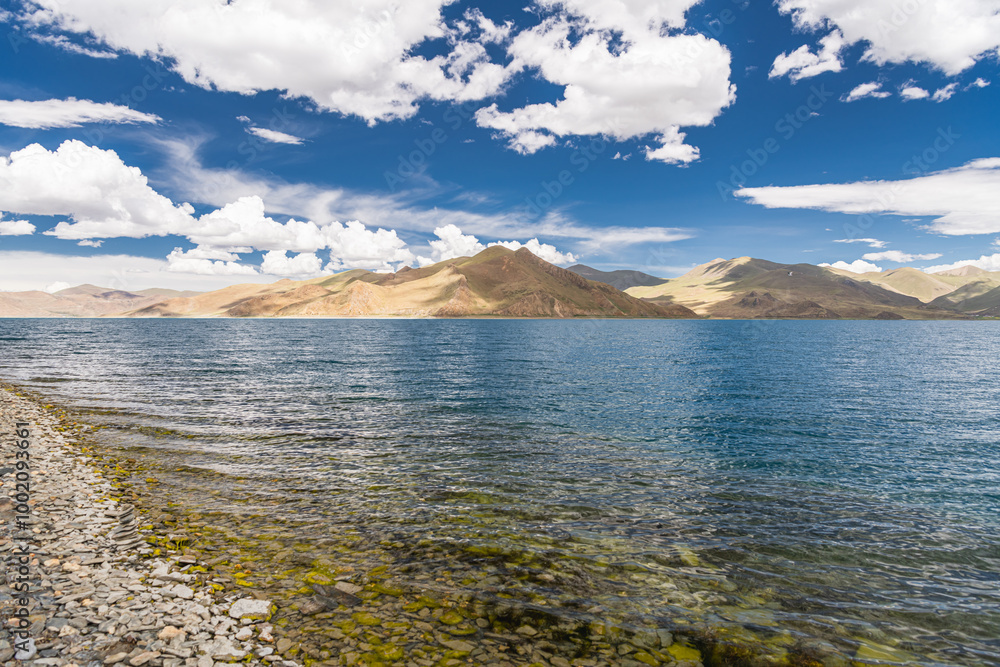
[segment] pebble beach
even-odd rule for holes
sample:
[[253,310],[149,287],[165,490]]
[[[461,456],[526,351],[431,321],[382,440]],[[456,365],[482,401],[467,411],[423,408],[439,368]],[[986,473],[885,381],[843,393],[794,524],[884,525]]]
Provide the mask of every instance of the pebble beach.
[[[217,664],[275,665],[297,667],[301,664],[281,657],[269,622],[275,605],[269,600],[237,595],[220,596],[218,588],[195,575],[198,562],[185,557],[163,558],[144,539],[149,530],[140,528],[141,518],[133,506],[116,499],[117,492],[48,409],[8,388],[0,388],[0,428],[4,438],[3,491],[0,502],[3,525],[0,549],[6,563],[6,579],[0,595],[0,612],[4,622],[0,637],[0,663],[45,667],[107,665],[111,667],[212,667]],[[27,423],[30,480],[25,497],[15,489],[16,460],[15,437],[24,431]],[[28,520],[19,522],[25,506]]]

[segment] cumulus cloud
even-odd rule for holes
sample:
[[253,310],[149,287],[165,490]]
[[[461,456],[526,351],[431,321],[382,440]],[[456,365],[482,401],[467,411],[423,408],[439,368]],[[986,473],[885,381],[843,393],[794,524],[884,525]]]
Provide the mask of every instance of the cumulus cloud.
[[980,59],[997,53],[1000,42],[1000,14],[996,0],[924,0],[903,3],[896,0],[779,0],[778,6],[781,13],[790,14],[798,28],[816,31],[834,26],[842,33],[845,44],[865,43],[866,49],[862,59],[881,65],[888,63],[899,64],[907,62],[926,63],[950,75],[955,75],[971,67]]
[[326,266],[326,270],[339,271],[355,269],[384,272],[393,271],[402,266],[414,264],[417,258],[406,246],[405,242],[398,237],[395,230],[378,229],[374,231],[369,230],[360,221],[350,221],[345,224],[335,222],[324,229],[330,248],[330,261]]
[[883,268],[863,260],[856,260],[850,263],[841,260],[833,263],[822,263],[817,266],[843,270],[859,274],[871,272],[876,272],[881,273]]
[[876,249],[883,248],[888,244],[887,242],[872,238],[857,238],[855,239],[845,239],[833,240],[837,243],[866,243],[871,247]]
[[[264,201],[258,196],[247,196],[201,217],[196,230],[186,234],[192,242],[209,247],[246,246],[260,250],[275,251],[280,254],[270,254],[270,267],[289,266],[310,274],[315,265],[309,257],[319,250],[330,249],[330,259],[327,270],[337,271],[359,268],[368,270],[389,271],[414,261],[415,257],[393,230],[378,229],[373,231],[357,220],[342,223],[334,221],[321,225],[315,222],[292,219],[281,223],[266,214]],[[283,259],[285,250],[300,253],[296,257]],[[285,275],[286,271],[275,275]]]
[[457,257],[473,256],[489,247],[502,246],[515,251],[523,247],[542,259],[553,264],[561,265],[577,262],[576,258],[573,254],[566,252],[561,252],[553,245],[542,243],[535,237],[524,243],[515,240],[511,241],[496,241],[484,245],[476,236],[463,234],[460,228],[451,224],[433,230],[438,240],[432,240],[429,244],[432,251],[431,258],[419,257],[421,265],[438,262]]
[[79,100],[71,97],[65,100],[53,99],[42,101],[10,100],[0,100],[0,124],[11,126],[34,129],[64,128],[79,127],[85,123],[158,123],[162,119],[155,115],[136,111],[130,108],[110,103],[98,103],[88,100]]
[[200,253],[187,254],[182,248],[175,248],[167,257],[167,270],[171,272],[187,273],[191,274],[216,276],[251,275],[258,273],[253,266],[240,264],[235,261],[228,261],[208,259]]
[[[387,270],[416,259],[393,230],[369,230],[359,221],[319,223],[294,219],[281,222],[267,215],[264,202],[259,196],[244,196],[196,219],[189,204],[178,206],[151,188],[139,169],[125,165],[113,151],[90,147],[78,141],[66,141],[54,152],[35,144],[0,159],[0,211],[49,216],[69,216],[45,233],[62,239],[81,240],[118,237],[183,236],[200,247],[191,251],[175,250],[168,258],[168,270],[206,275],[249,275],[256,270],[238,262],[231,248],[310,253],[329,248],[331,271],[352,268]],[[294,257],[295,267],[302,267],[307,260]],[[10,225],[11,229],[27,229],[22,225]],[[270,262],[279,262],[276,254]]]
[[917,254],[912,254],[894,250],[875,253],[868,253],[863,255],[862,258],[873,262],[878,261],[889,261],[899,263],[905,263],[915,261],[933,260],[943,256],[939,253]]
[[[536,27],[522,31],[513,38],[507,52],[513,57],[512,68],[536,71],[545,80],[564,89],[560,101],[531,104],[505,112],[495,103],[476,112],[477,125],[497,131],[508,139],[511,148],[527,154],[555,144],[558,137],[598,135],[620,140],[650,136],[659,144],[645,150],[647,159],[673,163],[686,163],[698,158],[698,149],[686,145],[680,128],[707,126],[735,100],[735,88],[730,82],[730,53],[719,42],[699,34],[684,34],[669,30],[684,26],[684,13],[693,1],[615,0],[542,0],[539,5],[555,12]],[[623,38],[617,42],[611,34],[618,33]]]
[[[241,2],[204,2],[200,0],[146,0],[138,3],[119,0],[39,0],[21,17],[31,30],[89,35],[114,50],[163,60],[188,83],[208,89],[248,94],[264,90],[284,90],[289,97],[308,98],[321,108],[360,117],[370,122],[412,117],[422,100],[478,100],[498,92],[509,74],[505,67],[491,62],[486,49],[475,39],[487,24],[471,22],[467,39],[457,38],[440,13],[449,0],[359,0],[355,2],[252,0]],[[420,47],[431,40],[447,40],[449,52],[431,57],[417,54]]]
[[775,59],[769,72],[769,78],[776,78],[787,75],[793,82],[806,78],[812,77],[825,72],[839,72],[842,68],[842,63],[840,55],[846,45],[843,35],[837,30],[835,30],[820,40],[820,48],[817,53],[813,53],[807,44],[790,53],[782,53]]
[[304,141],[302,138],[282,132],[264,128],[255,127],[251,126],[246,129],[248,133],[261,139],[268,142],[275,143],[295,145],[301,145]]
[[2,214],[0,214],[0,236],[13,236],[30,235],[34,233],[36,229],[35,225],[25,220],[3,220]]
[[124,237],[140,238],[145,236],[184,232],[191,223],[193,208],[186,204],[178,206],[152,189],[139,169],[125,165],[114,151],[95,148],[76,140],[69,140],[60,145],[56,151],[50,151],[37,144],[30,145],[5,157],[0,156],[0,211],[30,215],[67,216],[72,220],[59,222],[55,228],[45,233],[60,238],[77,240],[89,238]]
[[262,273],[278,276],[302,278],[317,276],[322,273],[323,265],[319,257],[314,253],[300,253],[289,258],[285,250],[280,251],[271,251],[265,254],[260,268]]
[[437,228],[433,232],[439,239],[430,241],[432,256],[429,263],[438,262],[457,257],[472,256],[484,250],[485,246],[473,235],[465,235],[455,224],[450,224]]
[[845,102],[851,102],[866,98],[874,98],[881,99],[889,97],[891,94],[890,92],[881,90],[882,84],[878,82],[870,82],[858,85],[841,99]]
[[928,273],[934,273],[961,268],[965,266],[973,266],[987,271],[996,272],[1000,272],[1000,253],[990,255],[983,255],[978,259],[963,260],[950,264],[938,265],[921,269]]
[[197,225],[186,231],[189,239],[196,244],[208,246],[248,246],[262,250],[290,250],[298,252],[312,252],[327,246],[328,238],[315,222],[291,219],[283,224],[266,215],[264,202],[259,196],[247,196],[201,217]]
[[491,243],[488,246],[502,246],[515,251],[521,248],[525,248],[538,257],[552,264],[561,265],[575,263],[577,260],[573,254],[560,252],[553,246],[549,244],[540,243],[536,237],[523,244],[517,241],[503,241]]
[[851,183],[747,188],[736,191],[736,195],[769,208],[810,209],[855,214],[880,214],[936,216],[929,228],[933,232],[949,235],[1000,233],[1000,158],[986,158],[973,161],[961,167],[934,172],[906,180],[890,181],[864,181]]
[[923,99],[930,97],[930,93],[926,90],[920,87],[912,85],[906,85],[900,91],[900,96],[907,101]]
[[44,291],[51,294],[62,290],[70,288],[72,286],[70,283],[63,281],[58,281],[50,284],[45,287]]

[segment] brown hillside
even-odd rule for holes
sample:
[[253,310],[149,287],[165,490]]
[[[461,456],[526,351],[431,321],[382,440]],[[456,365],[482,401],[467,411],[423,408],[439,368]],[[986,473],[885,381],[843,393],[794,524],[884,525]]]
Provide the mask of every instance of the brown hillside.
[[169,299],[129,314],[136,317],[191,316],[258,317],[329,317],[386,316],[482,317],[487,316],[564,318],[575,317],[695,317],[693,312],[680,305],[658,305],[629,296],[606,284],[587,280],[576,274],[543,261],[525,249],[513,251],[496,245],[472,257],[456,258],[418,269],[405,269],[388,275],[356,270],[306,281],[280,281],[271,285],[239,285],[186,298]]

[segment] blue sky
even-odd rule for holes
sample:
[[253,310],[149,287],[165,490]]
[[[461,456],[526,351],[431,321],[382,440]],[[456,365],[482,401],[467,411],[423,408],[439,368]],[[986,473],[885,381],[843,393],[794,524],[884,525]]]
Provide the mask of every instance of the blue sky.
[[998,60],[1000,9],[995,1],[786,0],[746,4],[729,0],[584,0],[476,3],[434,0],[345,2],[214,1],[41,0],[6,3],[0,13],[0,289],[47,289],[86,281],[129,290],[155,286],[202,288],[359,268],[384,271],[469,254],[495,242],[528,249],[563,266],[578,261],[602,269],[635,268],[668,278],[716,257],[755,256],[782,262],[836,263],[860,271],[912,266],[934,269],[965,261],[1000,271],[1000,152]]

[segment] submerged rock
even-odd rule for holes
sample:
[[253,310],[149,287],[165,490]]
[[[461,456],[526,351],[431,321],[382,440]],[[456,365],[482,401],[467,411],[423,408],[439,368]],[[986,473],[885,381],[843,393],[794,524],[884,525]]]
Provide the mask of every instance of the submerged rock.
[[270,619],[276,609],[274,603],[269,600],[259,600],[251,598],[245,598],[236,601],[232,604],[228,613],[231,618],[241,620],[245,619],[266,621]]

